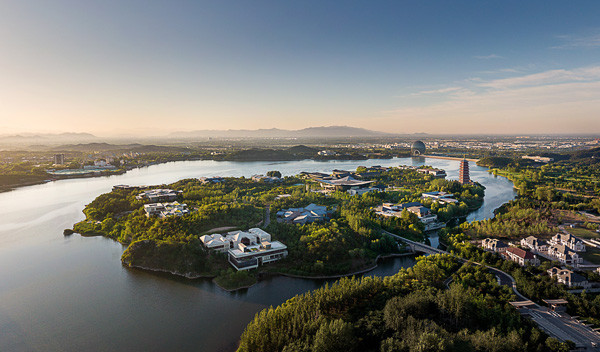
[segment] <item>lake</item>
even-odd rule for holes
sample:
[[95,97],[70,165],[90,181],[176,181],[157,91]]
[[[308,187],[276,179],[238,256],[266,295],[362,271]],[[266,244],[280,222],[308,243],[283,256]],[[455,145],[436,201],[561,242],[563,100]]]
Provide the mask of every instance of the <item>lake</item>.
[[[281,304],[291,297],[322,286],[325,281],[276,277],[265,280],[246,290],[233,293],[225,292],[207,280],[188,280],[121,267],[120,258],[125,246],[103,237],[62,236],[63,230],[84,219],[82,208],[100,194],[109,192],[115,184],[143,185],[166,184],[182,179],[206,176],[249,176],[277,169],[284,175],[295,175],[302,171],[329,172],[334,169],[354,170],[358,166],[430,165],[447,170],[448,179],[458,179],[458,161],[438,159],[396,158],[363,161],[220,162],[214,161],[192,161],[167,163],[129,171],[121,175],[82,179],[72,179],[31,186],[0,194],[0,320],[0,351],[112,351],[116,350],[149,351],[230,351],[235,349],[239,337],[247,323],[262,309]],[[493,217],[493,210],[516,196],[510,180],[488,174],[487,169],[471,164],[471,178],[486,186],[485,201],[480,209],[467,217],[468,221]],[[388,276],[415,263],[411,256],[386,261],[368,275]]]

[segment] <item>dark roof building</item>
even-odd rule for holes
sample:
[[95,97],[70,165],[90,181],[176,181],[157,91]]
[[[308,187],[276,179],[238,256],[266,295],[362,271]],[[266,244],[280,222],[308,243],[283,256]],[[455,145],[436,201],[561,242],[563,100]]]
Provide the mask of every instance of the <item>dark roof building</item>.
[[411,155],[414,156],[420,156],[425,154],[426,148],[425,144],[421,141],[416,141],[412,144],[411,149]]

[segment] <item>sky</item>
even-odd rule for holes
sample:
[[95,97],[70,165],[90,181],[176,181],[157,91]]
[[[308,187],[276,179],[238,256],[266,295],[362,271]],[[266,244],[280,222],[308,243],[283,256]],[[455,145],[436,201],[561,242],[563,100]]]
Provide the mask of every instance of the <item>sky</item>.
[[0,135],[27,132],[87,132],[99,135],[160,135],[175,131],[214,129],[304,128],[314,126],[344,125],[396,133],[600,133],[600,1],[434,1],[420,0],[388,1],[242,1],[56,0],[0,1]]

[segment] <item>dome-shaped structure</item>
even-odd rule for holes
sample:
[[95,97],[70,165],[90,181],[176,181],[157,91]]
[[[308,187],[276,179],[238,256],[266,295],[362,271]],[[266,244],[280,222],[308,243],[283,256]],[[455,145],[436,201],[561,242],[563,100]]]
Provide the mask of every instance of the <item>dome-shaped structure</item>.
[[411,155],[416,156],[424,155],[426,150],[426,148],[425,144],[421,141],[416,141],[412,144],[411,149]]

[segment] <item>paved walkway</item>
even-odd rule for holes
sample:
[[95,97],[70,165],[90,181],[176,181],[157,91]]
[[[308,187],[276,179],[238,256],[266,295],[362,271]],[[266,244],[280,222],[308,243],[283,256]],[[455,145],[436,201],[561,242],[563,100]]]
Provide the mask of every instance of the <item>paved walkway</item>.
[[266,208],[265,209],[265,214],[263,228],[266,228],[270,223],[270,204],[267,204]]

